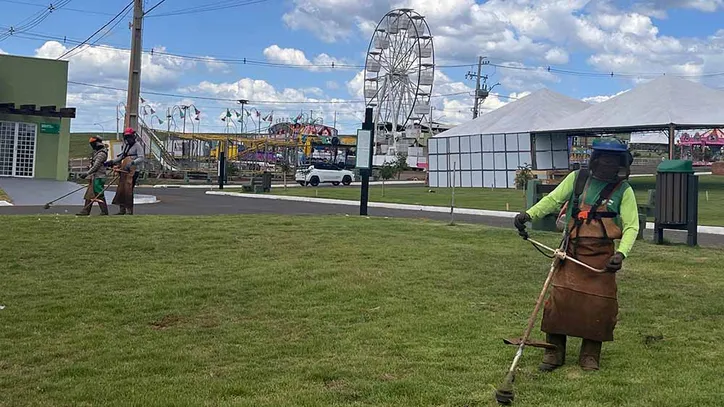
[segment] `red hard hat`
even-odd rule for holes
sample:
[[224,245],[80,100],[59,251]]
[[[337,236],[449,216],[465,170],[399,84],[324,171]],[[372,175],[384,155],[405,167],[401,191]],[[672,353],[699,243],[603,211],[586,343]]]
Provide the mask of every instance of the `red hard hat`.
[[135,133],[134,129],[129,127],[124,130],[124,136],[127,135],[133,135]]

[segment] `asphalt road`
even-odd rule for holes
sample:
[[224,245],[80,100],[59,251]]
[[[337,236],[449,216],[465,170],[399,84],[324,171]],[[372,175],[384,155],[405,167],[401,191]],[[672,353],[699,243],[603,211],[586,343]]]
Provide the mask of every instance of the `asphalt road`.
[[[188,189],[159,189],[143,189],[143,193],[156,195],[161,202],[154,204],[135,205],[136,215],[182,215],[197,216],[220,215],[265,214],[296,215],[344,215],[359,216],[359,207],[276,200],[254,199],[222,196],[206,195],[204,190]],[[47,210],[40,206],[15,206],[13,207],[0,207],[0,215],[50,215],[61,214],[72,215],[80,210],[80,206],[54,206]],[[450,214],[378,208],[369,208],[368,212],[370,216],[381,217],[396,217],[450,221]],[[512,228],[511,219],[469,215],[455,215],[456,222],[484,224],[490,226]],[[699,234],[699,243],[703,246],[724,246],[724,236]],[[685,242],[685,233],[674,231],[667,231],[665,237],[675,243]],[[93,214],[98,215],[98,208],[94,205]],[[646,231],[647,239],[652,237],[651,231]],[[118,210],[116,206],[111,206],[111,212]]]

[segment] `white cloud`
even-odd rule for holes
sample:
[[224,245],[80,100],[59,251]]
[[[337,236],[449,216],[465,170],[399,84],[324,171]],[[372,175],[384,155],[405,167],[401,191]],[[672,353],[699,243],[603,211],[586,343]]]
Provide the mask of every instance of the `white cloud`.
[[0,55],[7,55],[8,53],[1,49],[0,50]]
[[[90,81],[95,83],[119,85],[127,82],[130,53],[126,50],[97,46],[83,46],[62,59],[69,59],[69,79],[75,81]],[[144,85],[155,88],[169,88],[179,83],[181,76],[189,70],[197,66],[197,62],[190,60],[160,54],[152,55],[144,53],[142,59],[142,80]],[[70,49],[56,41],[48,41],[35,50],[35,56],[41,58],[56,59]],[[219,66],[217,61],[210,59],[205,62],[206,66],[210,65]],[[165,51],[164,47],[156,47],[158,51]]]
[[267,60],[274,63],[294,65],[302,66],[311,71],[327,71],[336,65],[340,65],[341,61],[324,53],[318,55],[311,61],[308,59],[303,51],[293,48],[282,48],[275,44],[264,49],[263,53]]
[[[474,62],[480,54],[497,63],[512,61],[530,66],[567,64],[572,53],[588,54],[589,68],[602,72],[643,73],[642,78],[628,76],[636,83],[657,72],[687,75],[696,75],[709,71],[716,71],[724,62],[724,34],[719,32],[707,38],[679,38],[662,34],[655,22],[667,9],[684,8],[707,13],[724,9],[724,0],[647,0],[628,2],[608,0],[491,0],[481,3],[471,0],[446,0],[439,2],[420,0],[370,0],[363,2],[352,0],[292,0],[292,7],[284,16],[285,23],[293,29],[307,30],[325,41],[341,41],[357,36],[369,37],[385,11],[400,7],[410,7],[424,15],[432,30],[438,62]],[[515,86],[512,90],[526,89],[532,81],[539,85],[552,81],[554,76],[535,71],[513,72],[498,72],[502,84]],[[724,78],[712,78],[708,81],[720,81]]]
[[[189,94],[188,99],[193,100],[197,97],[209,97],[233,100],[240,99],[247,99],[251,101],[247,107],[259,109],[265,115],[273,110],[275,118],[295,118],[301,110],[307,114],[311,111],[315,117],[322,117],[325,123],[332,124],[336,111],[339,131],[353,132],[356,127],[350,127],[352,123],[359,123],[362,119],[358,117],[363,109],[363,104],[328,97],[321,88],[315,87],[299,89],[290,88],[278,89],[266,81],[248,78],[243,78],[234,82],[219,82],[203,81],[196,85],[179,88],[178,92]],[[216,109],[221,113],[231,102],[211,102],[217,105]],[[212,123],[211,126],[220,126],[220,123]]]
[[339,84],[335,81],[326,81],[325,84],[326,88],[330,90],[335,90],[339,89]]
[[620,95],[629,91],[631,89],[626,89],[628,90],[624,90],[612,95],[600,95],[582,98],[582,101],[595,104],[604,102],[612,98]]

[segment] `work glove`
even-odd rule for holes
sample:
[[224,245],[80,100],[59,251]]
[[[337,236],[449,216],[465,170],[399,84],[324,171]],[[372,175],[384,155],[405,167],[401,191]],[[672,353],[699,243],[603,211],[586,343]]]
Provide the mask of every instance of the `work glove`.
[[622,267],[622,265],[624,258],[625,258],[623,254],[619,252],[616,252],[609,260],[609,261],[606,267],[606,271],[608,272],[615,273],[619,271]]
[[521,212],[515,216],[514,221],[515,228],[519,230],[519,235],[524,238],[528,237],[526,230],[526,223],[532,220],[529,214],[525,212]]
[[83,179],[87,178],[89,174],[86,172],[84,172],[79,175],[81,179]]
[[104,161],[104,166],[107,167],[112,167],[114,164],[113,160],[109,160],[105,162]]

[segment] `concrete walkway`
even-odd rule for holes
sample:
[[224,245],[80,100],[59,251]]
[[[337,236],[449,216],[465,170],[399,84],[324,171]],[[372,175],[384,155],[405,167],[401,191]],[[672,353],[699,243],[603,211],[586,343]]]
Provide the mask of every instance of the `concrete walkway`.
[[[59,197],[77,190],[68,196],[52,204],[56,206],[80,206],[84,205],[84,196],[86,186],[70,182],[64,181],[37,179],[13,178],[0,178],[0,186],[12,200],[12,206],[42,206],[51,201]],[[158,202],[156,196],[148,195],[134,194],[134,204],[148,204]],[[107,202],[111,203],[115,193],[110,190],[105,193]]]
[[[255,194],[219,191],[207,191],[206,195],[214,195],[245,198],[250,199],[262,199],[327,204],[334,205],[359,206],[361,202],[352,200],[343,200],[294,196],[276,195]],[[450,213],[451,207],[446,207],[376,202],[369,202],[368,206],[372,208],[379,208],[426,212],[446,213]],[[454,214],[504,218],[514,218],[517,212],[498,211],[462,208],[454,208]],[[724,227],[710,226],[698,226],[698,233],[720,235],[724,235]],[[654,223],[649,221],[646,225],[646,230],[654,230]]]

